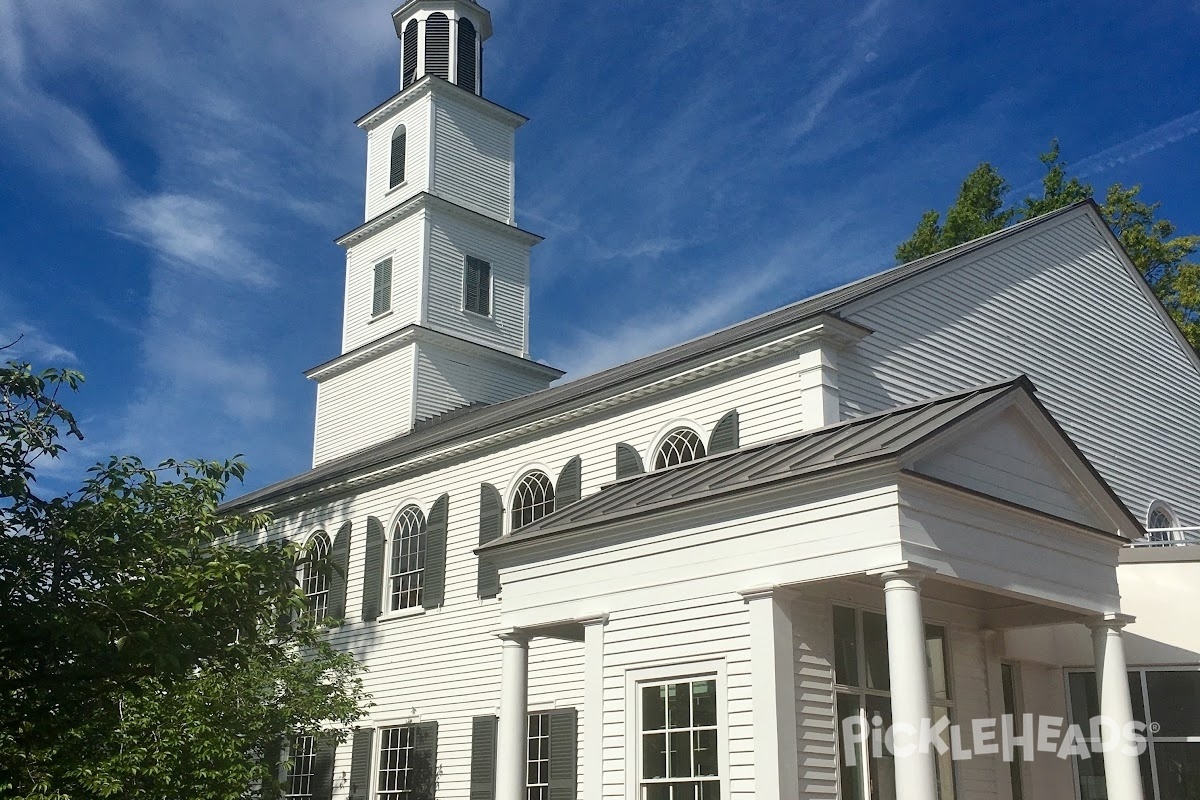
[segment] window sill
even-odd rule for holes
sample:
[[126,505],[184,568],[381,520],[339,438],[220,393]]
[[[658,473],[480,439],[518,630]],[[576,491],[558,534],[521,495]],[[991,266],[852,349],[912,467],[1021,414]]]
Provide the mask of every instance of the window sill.
[[387,197],[404,189],[408,187],[408,182],[406,180],[393,187],[390,187],[385,193],[384,197]]
[[367,324],[371,324],[378,321],[386,318],[390,316],[394,313],[392,309],[388,310],[380,313],[381,314],[374,315],[368,320]]
[[422,605],[393,611],[388,611],[383,613],[378,620],[380,622],[386,622],[390,620],[402,619],[420,616],[425,614],[427,610]]
[[490,322],[495,322],[494,317],[490,314],[486,315],[473,311],[469,309],[463,308],[462,312],[466,315],[482,320],[486,320]]

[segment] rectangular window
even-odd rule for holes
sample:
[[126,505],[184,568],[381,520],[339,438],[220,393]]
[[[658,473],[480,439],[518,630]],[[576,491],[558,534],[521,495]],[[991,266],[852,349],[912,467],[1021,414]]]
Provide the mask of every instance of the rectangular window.
[[639,743],[640,747],[640,797],[644,800],[716,800],[720,797],[719,752],[719,735],[717,713],[716,681],[712,678],[640,685]]
[[399,726],[380,729],[379,767],[377,789],[377,800],[408,800],[415,797],[414,787],[416,787],[415,728],[411,726]]
[[470,256],[466,256],[464,275],[464,309],[483,316],[491,316],[491,268],[489,262]]
[[[839,730],[842,720],[856,718],[869,730],[874,720],[879,720],[885,732],[891,724],[891,690],[886,617],[882,614],[847,607],[833,606],[835,692]],[[869,740],[860,744],[852,764],[839,745],[839,780],[841,797],[845,800],[897,800],[893,758],[885,748],[879,758],[872,757]],[[926,651],[932,702],[933,723],[947,716],[953,721],[953,704],[946,629],[942,626],[925,624]],[[955,786],[952,753],[937,756],[938,800],[955,800]]]
[[[1184,800],[1200,796],[1200,669],[1175,667],[1165,668],[1135,669],[1127,672],[1134,720],[1144,723],[1153,720],[1146,732],[1147,746],[1139,761],[1144,795],[1148,800]],[[1094,671],[1075,671],[1067,675],[1071,724],[1079,725],[1086,737],[1091,736],[1090,720],[1100,714],[1097,680]],[[1073,757],[1078,783],[1080,800],[1103,800],[1106,796],[1102,756],[1097,754],[1089,758]]]
[[299,736],[292,741],[289,758],[292,763],[288,773],[286,784],[287,788],[285,797],[289,800],[311,800],[315,770],[315,736]]
[[392,272],[392,259],[388,258],[376,265],[374,269],[373,301],[372,310],[372,315],[377,316],[390,310],[391,306]]
[[550,754],[549,744],[550,740],[550,715],[546,713],[529,715],[528,726],[527,767],[527,800],[549,800]]

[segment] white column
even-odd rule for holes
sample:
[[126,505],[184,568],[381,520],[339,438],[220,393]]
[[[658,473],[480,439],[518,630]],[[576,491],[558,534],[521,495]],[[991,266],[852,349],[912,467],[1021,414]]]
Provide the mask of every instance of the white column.
[[749,627],[751,646],[752,670],[755,800],[779,800],[796,797],[799,791],[794,649],[793,627],[786,595],[778,587],[742,591],[749,609]]
[[581,621],[584,627],[584,655],[585,659],[583,725],[583,751],[582,800],[601,800],[603,785],[603,722],[604,632],[607,616],[601,616]]
[[932,724],[932,706],[926,659],[926,649],[920,591],[921,573],[905,570],[883,573],[891,689],[892,722],[895,735],[895,764],[897,797],[906,800],[937,800],[933,749],[923,752],[917,747],[922,726]]
[[526,765],[528,698],[528,671],[529,637],[523,633],[512,631],[499,634],[502,644],[502,677],[500,711],[498,725],[496,780],[496,800],[524,800],[526,793]]
[[1133,720],[1131,697],[1129,691],[1126,661],[1121,630],[1133,618],[1123,614],[1107,614],[1088,623],[1092,635],[1100,703],[1100,713],[1110,724],[1105,724],[1103,734],[1105,779],[1108,797],[1124,800],[1143,800],[1143,795],[1138,756],[1129,748],[1123,747],[1122,733]]

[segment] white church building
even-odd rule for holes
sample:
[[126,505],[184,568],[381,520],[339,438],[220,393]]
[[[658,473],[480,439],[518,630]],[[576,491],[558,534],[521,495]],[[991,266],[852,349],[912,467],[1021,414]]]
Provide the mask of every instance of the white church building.
[[[392,14],[400,45],[401,91],[356,121],[368,138],[364,223],[337,240],[347,253],[341,353],[307,372],[317,388],[312,470],[227,503],[226,509],[275,515],[269,536],[304,543],[336,568],[303,570],[312,614],[337,621],[327,635],[361,662],[374,704],[346,743],[294,742],[286,782],[290,798],[382,800],[750,800],[1191,800],[1200,794],[1200,560],[1200,363],[1090,203],[1081,203],[576,381],[539,361],[529,336],[530,252],[541,237],[516,225],[513,137],[526,118],[483,97],[483,44],[493,32],[489,12],[471,0],[410,0]],[[950,750],[906,745],[929,724],[956,731]],[[1147,724],[1141,755],[1116,731],[1134,721]],[[1110,721],[1094,742],[1089,719]]]

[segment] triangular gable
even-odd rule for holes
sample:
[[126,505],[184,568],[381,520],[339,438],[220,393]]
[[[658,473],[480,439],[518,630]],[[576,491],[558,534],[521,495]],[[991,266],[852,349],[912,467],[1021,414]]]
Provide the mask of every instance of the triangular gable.
[[972,422],[947,431],[912,454],[906,466],[910,471],[981,494],[1092,528],[1114,532],[1131,538],[1141,535],[1139,526],[1040,404],[1024,393],[1014,393],[1007,401],[983,413]]

